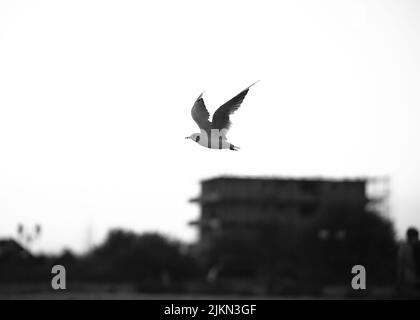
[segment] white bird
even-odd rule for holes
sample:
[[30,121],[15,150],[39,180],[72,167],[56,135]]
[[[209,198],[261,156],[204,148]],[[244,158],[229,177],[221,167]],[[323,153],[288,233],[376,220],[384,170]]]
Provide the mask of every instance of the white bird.
[[227,141],[226,134],[230,127],[231,123],[229,116],[235,112],[240,106],[249,90],[250,87],[259,81],[257,81],[245,89],[221,106],[215,111],[211,123],[209,120],[210,115],[205,105],[202,97],[203,93],[202,92],[193,105],[191,112],[192,117],[199,127],[200,129],[200,133],[194,133],[184,139],[190,139],[202,146],[213,149],[228,149],[236,151],[240,148],[235,146]]

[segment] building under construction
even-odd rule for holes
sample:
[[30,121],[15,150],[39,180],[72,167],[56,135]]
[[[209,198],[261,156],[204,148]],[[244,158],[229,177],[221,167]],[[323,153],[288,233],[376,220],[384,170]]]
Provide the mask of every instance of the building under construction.
[[[279,264],[292,261],[284,249],[294,241],[299,246],[307,240],[308,247],[294,247],[290,250],[309,250],[313,252],[322,250],[322,254],[335,254],[334,250],[351,250],[345,246],[337,249],[339,243],[352,243],[353,238],[365,239],[352,226],[359,217],[364,217],[366,211],[375,211],[377,216],[387,217],[388,184],[386,179],[318,179],[234,177],[218,177],[201,181],[201,195],[189,201],[200,204],[201,212],[199,218],[189,224],[198,228],[199,236],[196,249],[210,269],[218,266],[222,269],[230,265],[233,274],[247,274],[255,278],[267,272],[267,268],[261,268],[263,258],[252,259],[244,256],[257,256],[276,241],[281,243],[275,246],[266,254],[271,262]],[[236,248],[227,253],[226,248],[236,242],[244,244],[245,249]],[[211,251],[218,245],[222,248],[213,261],[207,261],[212,255]],[[325,251],[325,244],[332,242],[333,246],[328,247],[330,251]],[[258,243],[253,254],[251,247],[254,243]],[[245,253],[241,258],[237,253],[241,251]],[[291,269],[298,268],[292,264]],[[239,235],[234,239],[234,234]],[[319,247],[319,242],[323,247]]]

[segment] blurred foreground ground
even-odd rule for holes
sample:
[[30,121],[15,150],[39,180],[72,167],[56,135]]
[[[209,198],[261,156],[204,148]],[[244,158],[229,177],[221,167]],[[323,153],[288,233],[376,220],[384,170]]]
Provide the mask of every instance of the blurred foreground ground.
[[133,286],[127,285],[83,285],[68,289],[55,291],[48,286],[34,285],[8,285],[0,287],[0,300],[89,300],[93,299],[116,300],[172,300],[176,299],[183,300],[245,300],[250,299],[273,300],[296,299],[296,300],[315,299],[394,299],[394,296],[392,287],[380,287],[367,291],[362,294],[355,294],[351,295],[347,289],[343,287],[333,287],[325,288],[322,295],[313,296],[307,295],[280,295],[276,296],[268,295],[250,295],[228,294],[185,293],[146,293],[138,292]]

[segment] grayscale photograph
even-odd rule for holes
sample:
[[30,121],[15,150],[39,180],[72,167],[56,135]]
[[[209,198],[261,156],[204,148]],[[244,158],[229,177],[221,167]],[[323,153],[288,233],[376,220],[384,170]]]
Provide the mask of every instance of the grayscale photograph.
[[[238,319],[251,317],[265,308],[257,301],[310,300],[420,300],[420,1],[410,0],[223,0],[159,0],[155,1],[113,0],[1,0],[0,5],[0,300],[128,300],[167,301],[156,306],[156,313],[171,320],[236,315]],[[207,301],[205,310],[193,301]]]

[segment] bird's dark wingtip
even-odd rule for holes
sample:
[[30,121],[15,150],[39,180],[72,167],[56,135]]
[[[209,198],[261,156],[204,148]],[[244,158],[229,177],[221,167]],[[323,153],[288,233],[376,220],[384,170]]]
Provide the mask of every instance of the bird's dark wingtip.
[[199,96],[197,99],[198,100],[202,99],[202,97],[205,91],[203,91]]
[[248,85],[248,89],[257,83],[261,81],[259,80],[258,80],[249,86]]

